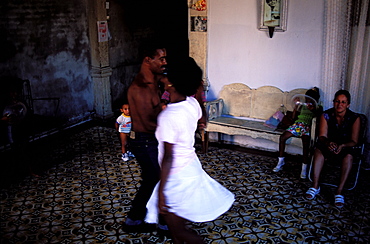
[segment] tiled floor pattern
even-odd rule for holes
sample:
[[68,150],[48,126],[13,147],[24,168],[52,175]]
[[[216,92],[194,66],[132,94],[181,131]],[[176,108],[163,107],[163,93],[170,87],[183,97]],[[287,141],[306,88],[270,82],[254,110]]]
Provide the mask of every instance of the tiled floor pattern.
[[[0,207],[1,213],[1,243],[168,243],[172,243],[171,239],[162,238],[157,233],[131,234],[123,232],[121,228],[140,181],[140,170],[136,161],[122,162],[119,157],[119,145],[117,136],[112,128],[96,126],[72,133],[65,133],[34,148],[30,157],[37,158],[38,168],[44,171],[41,177],[37,178],[29,176],[2,187]],[[282,172],[276,174],[270,173],[277,159],[270,157],[211,146],[208,155],[198,154],[206,171],[235,194],[236,200],[231,209],[214,221],[203,223],[189,223],[190,227],[201,235],[206,243],[218,244],[231,243],[370,243],[370,194],[369,181],[365,182],[367,171],[361,178],[359,185],[352,191],[346,192],[346,206],[340,210],[333,206],[333,189],[322,186],[322,193],[313,201],[306,200],[303,196],[309,185],[310,181],[298,179],[300,165],[296,162],[290,162]],[[2,177],[12,177],[12,174],[2,174]]]

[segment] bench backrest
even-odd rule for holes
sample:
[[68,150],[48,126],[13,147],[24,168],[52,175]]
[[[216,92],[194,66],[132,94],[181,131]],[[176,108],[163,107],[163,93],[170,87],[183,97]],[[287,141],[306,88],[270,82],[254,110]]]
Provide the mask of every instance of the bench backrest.
[[240,83],[232,83],[224,86],[220,93],[220,97],[224,102],[223,112],[221,113],[239,117],[246,117],[266,120],[283,104],[287,110],[293,110],[290,103],[292,97],[297,94],[304,94],[308,90],[302,88],[293,90],[289,92],[284,92],[278,88],[273,86],[263,86],[256,89],[252,89],[247,85]]

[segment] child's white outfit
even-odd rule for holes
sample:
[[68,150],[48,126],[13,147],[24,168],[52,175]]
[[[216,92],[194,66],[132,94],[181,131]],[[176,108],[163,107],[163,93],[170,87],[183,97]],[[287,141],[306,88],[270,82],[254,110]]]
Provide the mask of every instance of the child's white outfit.
[[116,121],[119,125],[118,131],[121,133],[130,133],[131,129],[131,117],[126,115],[122,113],[117,119]]
[[[159,161],[161,164],[164,154],[164,142],[173,144],[173,156],[172,167],[165,186],[164,193],[166,200],[166,204],[170,207],[168,211],[172,212],[178,216],[194,222],[199,222],[212,221],[225,212],[230,208],[234,201],[234,195],[228,190],[212,178],[203,170],[194,148],[195,136],[198,121],[201,117],[202,113],[198,102],[195,98],[187,97],[185,101],[168,104],[167,108],[160,113],[158,117],[158,125],[156,131],[156,136],[159,143],[158,147]],[[145,221],[149,223],[158,223],[158,183],[155,188],[150,199],[147,204],[148,210]]]

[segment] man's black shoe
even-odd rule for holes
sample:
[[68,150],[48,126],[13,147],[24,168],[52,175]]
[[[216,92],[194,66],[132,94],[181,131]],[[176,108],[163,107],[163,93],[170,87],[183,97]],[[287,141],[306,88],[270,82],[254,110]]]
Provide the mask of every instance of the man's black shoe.
[[127,233],[148,233],[152,232],[156,230],[156,224],[142,223],[138,225],[127,225],[125,222],[122,227],[123,231],[124,231]]

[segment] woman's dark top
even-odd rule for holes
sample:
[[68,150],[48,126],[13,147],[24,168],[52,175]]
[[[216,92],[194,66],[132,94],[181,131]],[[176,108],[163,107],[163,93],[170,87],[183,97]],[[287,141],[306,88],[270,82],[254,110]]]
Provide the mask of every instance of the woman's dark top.
[[[328,137],[327,135],[329,141],[337,143],[338,145],[346,143],[350,141],[352,137],[352,128],[354,123],[359,116],[358,114],[348,109],[347,110],[343,121],[341,125],[338,124],[335,114],[334,107],[323,112],[324,117],[327,122],[328,128]],[[358,151],[351,147],[344,147],[338,155],[334,155],[334,153],[329,151],[326,144],[325,144],[318,140],[317,148],[323,153],[325,157],[331,156],[335,156],[342,157],[348,154],[356,155]]]
[[358,114],[348,109],[347,110],[344,117],[344,120],[340,126],[338,123],[335,115],[335,111],[334,108],[332,108],[325,111],[324,112],[324,117],[327,122],[328,126],[328,138],[329,140],[337,143],[337,144],[341,144],[346,143],[351,140],[352,134],[352,128],[354,123],[359,116]]

